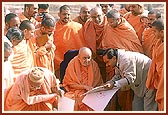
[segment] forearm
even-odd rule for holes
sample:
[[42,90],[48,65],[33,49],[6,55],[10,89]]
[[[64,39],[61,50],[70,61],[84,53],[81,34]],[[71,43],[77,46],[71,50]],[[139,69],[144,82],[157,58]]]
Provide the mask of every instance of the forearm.
[[23,100],[29,105],[30,105],[42,102],[47,101],[51,99],[56,97],[58,95],[55,93],[52,94],[40,95],[31,96],[26,99],[28,100]]
[[71,88],[80,90],[85,89],[86,89],[87,86],[85,85],[73,84],[68,86]]
[[118,87],[122,87],[128,85],[130,85],[131,81],[127,78],[126,77],[119,80],[115,81],[114,82],[114,86]]

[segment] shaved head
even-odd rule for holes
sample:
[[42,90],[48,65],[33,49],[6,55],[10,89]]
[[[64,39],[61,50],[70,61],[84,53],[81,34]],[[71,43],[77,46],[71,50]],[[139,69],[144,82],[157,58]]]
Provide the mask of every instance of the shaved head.
[[90,12],[90,7],[86,5],[84,6],[82,6],[80,10],[80,12],[83,12],[85,10],[89,10]]
[[80,10],[80,11],[79,15],[80,13],[80,17],[84,23],[85,22],[90,18],[90,7],[86,5],[84,6],[82,6]]
[[94,7],[96,8],[92,8],[90,11],[90,14],[92,21],[99,25],[102,24],[103,20],[104,20],[103,15],[103,13],[100,7]]
[[86,47],[82,47],[81,49],[80,47],[79,54],[79,55],[84,53],[88,54],[92,54],[92,53],[90,49]]
[[96,13],[101,14],[102,14],[102,12],[101,8],[97,7],[94,7],[96,8],[92,8],[90,11],[91,16],[92,15]]
[[80,48],[78,56],[79,62],[80,60],[81,65],[85,66],[85,67],[90,65],[91,60],[92,56],[92,53],[90,49],[86,47],[81,47],[83,48]]

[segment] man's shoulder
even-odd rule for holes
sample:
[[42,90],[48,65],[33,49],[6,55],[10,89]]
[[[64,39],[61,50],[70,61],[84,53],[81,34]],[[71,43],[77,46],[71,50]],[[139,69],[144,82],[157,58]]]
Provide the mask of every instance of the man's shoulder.
[[127,19],[133,14],[130,12],[126,12],[128,13],[125,13],[123,17],[126,19]]
[[26,20],[28,19],[24,16],[23,12],[22,12],[18,14],[18,16],[21,21]]
[[77,16],[71,21],[78,22],[79,22],[79,16]]
[[70,21],[72,22],[69,22],[69,26],[76,28],[74,27],[78,28],[76,27],[81,27],[82,29],[82,24],[79,23],[74,21]]

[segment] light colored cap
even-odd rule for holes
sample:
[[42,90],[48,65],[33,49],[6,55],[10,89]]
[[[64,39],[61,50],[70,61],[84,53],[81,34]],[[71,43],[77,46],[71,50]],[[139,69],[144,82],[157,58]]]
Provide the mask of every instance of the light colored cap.
[[45,77],[44,72],[41,68],[37,67],[33,67],[35,68],[31,68],[33,69],[30,71],[28,76],[31,82],[39,84],[43,83],[44,79],[44,75]]

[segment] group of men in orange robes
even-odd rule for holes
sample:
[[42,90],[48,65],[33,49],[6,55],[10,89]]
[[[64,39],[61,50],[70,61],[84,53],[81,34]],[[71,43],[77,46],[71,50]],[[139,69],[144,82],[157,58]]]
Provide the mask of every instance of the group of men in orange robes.
[[[36,6],[32,4],[24,4],[24,12],[18,16],[22,24],[23,20],[29,20],[30,22],[27,28],[21,29],[28,37],[15,47],[14,51],[16,52],[12,62],[14,67],[18,68],[13,70],[15,71],[17,77],[23,70],[28,70],[35,66],[47,68],[56,75],[55,77],[59,79],[60,73],[60,64],[64,58],[64,54],[69,50],[78,50],[80,49],[79,56],[75,57],[72,62],[69,63],[68,68],[65,74],[65,78],[63,84],[68,92],[73,92],[75,97],[75,110],[93,110],[82,103],[82,97],[79,98],[79,95],[85,92],[91,88],[84,87],[78,86],[80,87],[78,90],[77,86],[83,84],[94,87],[103,83],[110,79],[115,74],[113,68],[106,68],[104,63],[101,57],[97,54],[97,50],[101,48],[103,49],[110,48],[124,49],[129,51],[133,51],[143,53],[151,58],[153,62],[151,65],[151,68],[149,72],[149,76],[160,76],[153,81],[157,82],[163,82],[163,74],[164,76],[163,65],[164,61],[160,62],[161,57],[163,59],[164,50],[163,46],[163,41],[156,40],[156,36],[157,28],[155,25],[151,25],[156,27],[156,31],[152,28],[153,29],[144,28],[143,23],[139,20],[141,20],[141,15],[144,11],[142,4],[133,4],[129,5],[130,12],[120,15],[119,11],[115,9],[111,8],[105,13],[103,13],[102,9],[98,7],[92,8],[90,11],[90,8],[86,6],[81,7],[80,15],[72,21],[70,17],[70,13],[71,11],[70,6],[66,5],[61,6],[58,15],[60,18],[56,23],[53,17],[48,15],[48,11],[46,9],[39,12],[44,14],[41,21],[38,22],[34,17],[36,13]],[[128,87],[127,93],[126,91],[118,93],[119,99],[118,97],[119,106],[121,106],[121,110],[131,110],[132,97],[132,93]],[[94,64],[90,65],[86,70],[86,67],[80,67],[82,63],[82,59],[80,55],[81,52],[89,52],[86,47],[90,48],[90,53],[86,54],[93,58],[97,62],[98,66]],[[163,110],[164,105],[163,100],[164,96],[157,93],[156,96],[156,100],[159,104],[159,110]],[[149,86],[153,84],[148,83],[149,87],[156,89],[163,94],[163,85],[161,84],[155,85],[152,87]],[[97,72],[93,72],[95,68],[99,68],[101,74],[99,74],[99,70],[97,76],[99,79],[95,82],[93,78]],[[153,42],[148,48],[148,41]],[[154,78],[149,77],[148,82],[150,82]],[[150,20],[150,12],[148,15],[148,20]],[[159,30],[160,34],[164,29]],[[13,16],[13,19],[17,18],[17,16]],[[91,58],[83,57],[87,60]],[[42,45],[38,45],[43,42],[45,43]],[[125,98],[121,98],[126,95],[128,96]],[[163,35],[157,38],[163,38]],[[5,21],[9,25],[9,21]],[[93,69],[89,69],[91,65]],[[158,69],[158,66],[163,69]],[[152,41],[158,41],[157,43]],[[156,57],[160,56],[160,59]],[[118,110],[116,108],[112,110]],[[18,67],[19,63],[21,65]],[[35,32],[35,28],[37,29]],[[35,24],[32,26],[30,25]],[[84,47],[83,49],[80,48]],[[73,81],[75,84],[74,86]]]

